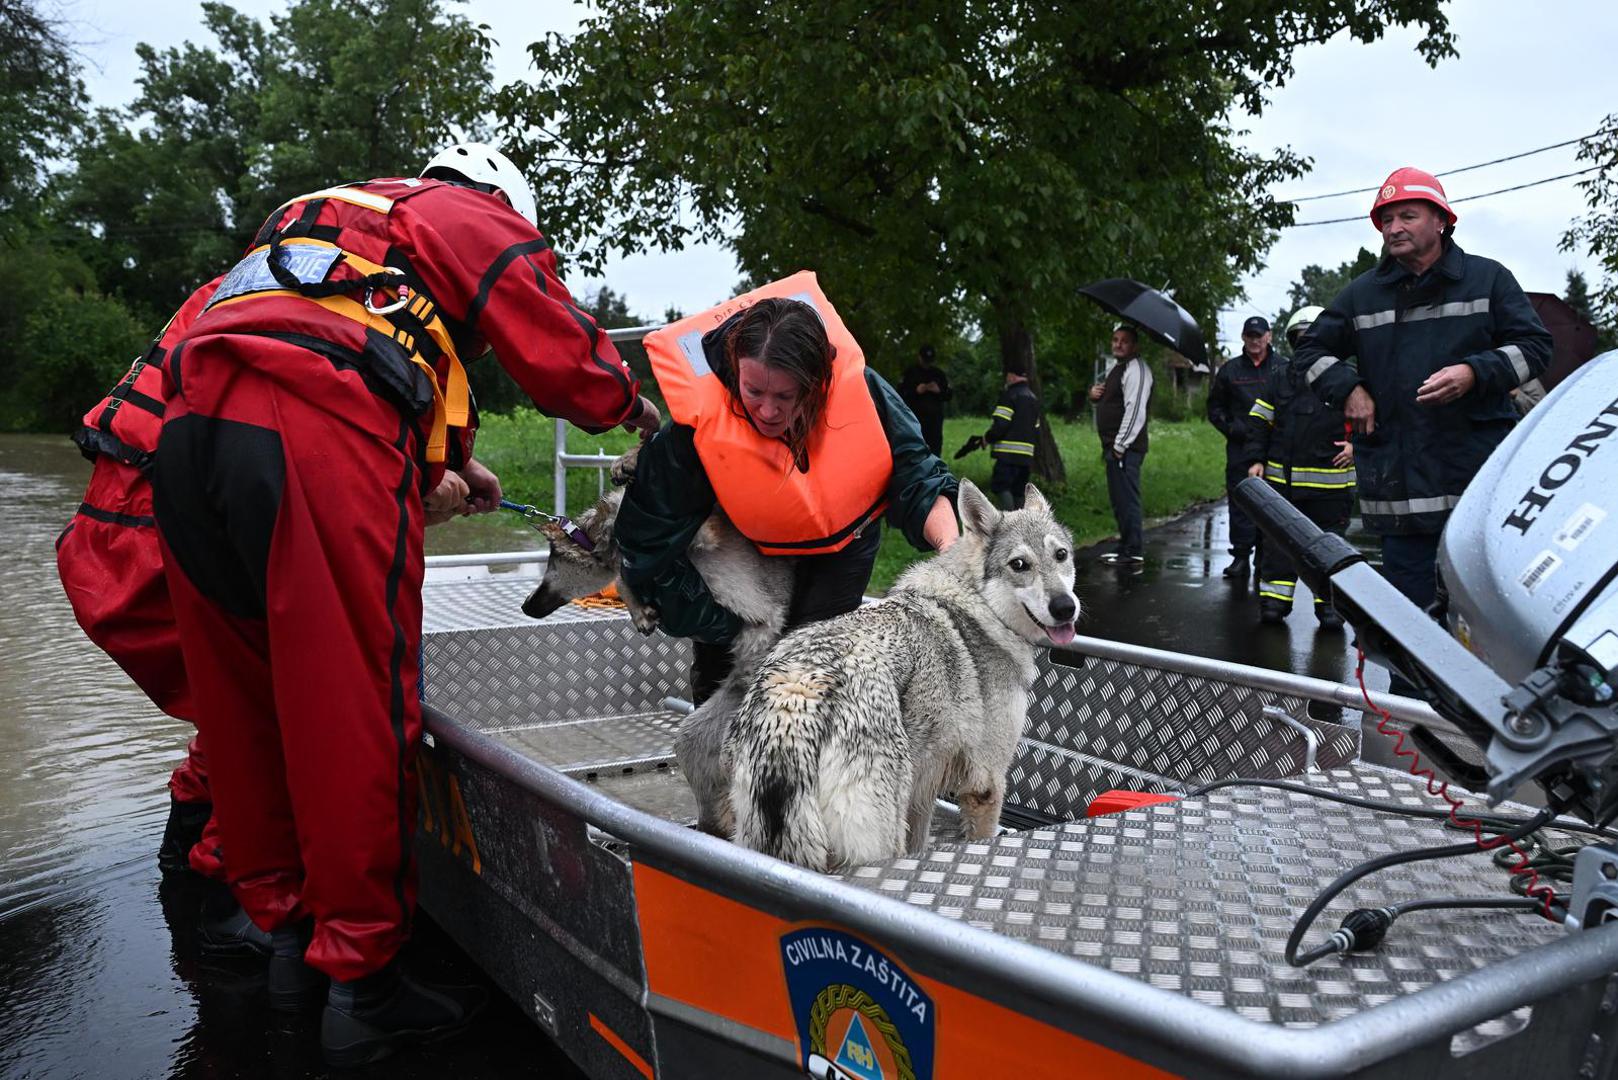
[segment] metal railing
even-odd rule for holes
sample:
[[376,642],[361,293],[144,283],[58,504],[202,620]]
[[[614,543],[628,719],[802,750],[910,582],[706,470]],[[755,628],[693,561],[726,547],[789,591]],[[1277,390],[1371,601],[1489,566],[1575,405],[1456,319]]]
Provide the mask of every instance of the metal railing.
[[[571,468],[590,468],[597,470],[598,496],[604,493],[606,472],[617,456],[598,449],[590,454],[572,453],[567,450],[567,421],[558,418],[555,423],[553,466],[553,513],[559,516],[566,516],[567,482],[567,470]],[[653,325],[606,330],[608,338],[615,343],[640,341],[648,334],[660,328]]]

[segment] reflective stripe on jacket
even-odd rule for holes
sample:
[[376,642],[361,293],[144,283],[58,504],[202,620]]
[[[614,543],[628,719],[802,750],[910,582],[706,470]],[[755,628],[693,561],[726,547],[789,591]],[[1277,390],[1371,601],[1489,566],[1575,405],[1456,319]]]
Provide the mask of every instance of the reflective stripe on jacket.
[[1264,463],[1264,477],[1295,500],[1341,495],[1356,487],[1356,469],[1352,466],[1342,467],[1332,464],[1347,437],[1342,410],[1329,408],[1304,386],[1301,372],[1292,364],[1278,357],[1261,393],[1248,415],[1247,438],[1243,452],[1245,464]]
[[[841,550],[885,510],[892,463],[880,419],[864,382],[864,354],[817,285],[814,273],[804,271],[662,328],[643,340],[673,421],[693,429],[694,444],[719,503],[735,527],[766,555],[813,554]],[[758,299],[782,297],[810,304],[820,316],[834,351],[832,382],[819,424],[809,437],[805,464],[800,469],[783,440],[764,438],[737,409],[709,358],[709,348],[722,355],[721,337],[730,321]]]
[[[1552,340],[1509,271],[1493,260],[1467,254],[1447,239],[1442,257],[1417,278],[1392,258],[1352,281],[1313,324],[1300,343],[1296,363],[1315,395],[1338,409],[1355,387],[1363,384],[1375,403],[1375,433],[1354,436],[1362,515],[1368,527],[1383,533],[1438,533],[1474,475],[1517,420],[1509,391],[1543,373],[1550,357]],[[1442,367],[1465,363],[1472,369],[1477,383],[1463,398],[1442,405],[1417,405],[1417,388]]]
[[1041,426],[1039,400],[1025,381],[1008,385],[1002,390],[991,418],[991,425],[983,438],[993,458],[1020,465],[1030,465],[1035,454],[1035,444]]

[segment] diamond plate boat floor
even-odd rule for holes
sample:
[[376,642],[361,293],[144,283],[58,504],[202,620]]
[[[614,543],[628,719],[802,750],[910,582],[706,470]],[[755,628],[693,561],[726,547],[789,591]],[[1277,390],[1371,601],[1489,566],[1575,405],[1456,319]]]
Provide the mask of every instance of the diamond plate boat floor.
[[[1429,911],[1402,916],[1377,950],[1296,970],[1284,961],[1284,944],[1297,917],[1325,884],[1364,859],[1398,850],[1455,843],[1461,835],[1439,823],[1356,808],[1290,792],[1258,788],[1227,788],[1205,796],[977,842],[946,844],[921,855],[848,870],[844,881],[991,932],[1009,936],[1257,1020],[1308,1027],[1348,1015],[1560,938],[1567,931],[1536,916],[1509,912]],[[1346,912],[1425,896],[1507,896],[1507,875],[1485,853],[1453,859],[1393,867],[1353,886],[1318,918],[1308,945],[1335,930]],[[1381,767],[1358,765],[1293,779],[1295,783],[1425,809],[1436,807],[1420,783]],[[1503,1017],[1464,1036],[1474,1040],[1504,1033],[1514,1021]]]

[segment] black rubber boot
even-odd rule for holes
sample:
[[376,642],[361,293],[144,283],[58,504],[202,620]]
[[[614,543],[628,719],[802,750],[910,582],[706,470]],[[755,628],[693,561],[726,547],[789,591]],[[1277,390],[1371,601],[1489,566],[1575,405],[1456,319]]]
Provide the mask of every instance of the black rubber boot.
[[203,901],[198,932],[199,947],[205,955],[217,957],[229,956],[262,957],[271,955],[271,936],[253,923],[229,889],[221,884],[209,882],[209,891]]
[[279,927],[270,935],[272,946],[267,976],[268,999],[272,1010],[284,1013],[308,1012],[320,1007],[328,990],[327,976],[305,964],[304,957],[310,937],[311,928],[306,924]]
[[1266,598],[1261,598],[1259,608],[1259,615],[1261,623],[1275,625],[1284,623],[1290,612],[1290,607],[1279,602]]
[[1344,618],[1328,605],[1320,604],[1316,606],[1316,619],[1322,629],[1335,630],[1343,628],[1344,624]]
[[488,996],[481,988],[427,983],[402,972],[396,960],[379,972],[353,981],[332,981],[322,1019],[321,1041],[325,1060],[332,1068],[353,1068],[383,1059],[403,1046],[439,1040],[463,1031],[486,1002]]
[[158,853],[158,864],[164,875],[191,872],[188,852],[200,841],[204,828],[212,815],[211,803],[183,803],[172,799],[170,812]]
[[1246,579],[1251,573],[1250,552],[1242,551],[1233,553],[1233,560],[1222,572],[1222,576],[1228,579]]

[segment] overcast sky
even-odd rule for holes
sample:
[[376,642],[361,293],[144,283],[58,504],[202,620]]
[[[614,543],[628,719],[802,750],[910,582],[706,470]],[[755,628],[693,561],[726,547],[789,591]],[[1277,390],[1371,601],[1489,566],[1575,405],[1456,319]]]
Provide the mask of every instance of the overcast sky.
[[[1419,34],[1400,30],[1369,46],[1339,38],[1297,53],[1298,76],[1274,94],[1262,117],[1249,118],[1245,144],[1261,151],[1284,145],[1314,160],[1314,172],[1275,194],[1292,197],[1377,186],[1394,167],[1409,164],[1435,171],[1450,170],[1586,135],[1618,108],[1618,74],[1611,49],[1618,40],[1618,3],[1613,0],[1553,0],[1532,6],[1517,0],[1456,0],[1448,8],[1461,55],[1430,70],[1413,49]],[[1464,248],[1505,262],[1528,291],[1561,292],[1569,268],[1599,277],[1589,257],[1557,251],[1559,235],[1584,205],[1572,179],[1458,205],[1457,239]],[[125,104],[135,93],[137,41],[166,47],[200,35],[200,4],[192,0],[144,0],[139,4],[101,0],[61,0],[61,10],[89,67],[85,79],[97,104]],[[1362,194],[1301,204],[1300,222],[1354,216],[1350,223],[1287,230],[1270,252],[1267,267],[1247,282],[1249,299],[1221,317],[1221,337],[1233,341],[1246,314],[1271,315],[1284,303],[1287,285],[1310,263],[1333,266],[1379,241],[1366,216],[1372,195]],[[639,255],[610,264],[605,279],[643,314],[661,313],[669,304],[691,312],[725,297],[739,275],[729,252],[707,246],[679,253]],[[472,0],[464,9],[500,40],[494,57],[498,82],[521,77],[527,67],[524,45],[547,31],[574,29],[581,9],[561,0],[522,4]],[[1459,199],[1580,169],[1571,146],[1444,179],[1450,198]],[[240,0],[235,7],[261,17],[286,6],[279,0]],[[579,280],[569,285],[581,292],[600,282]]]

